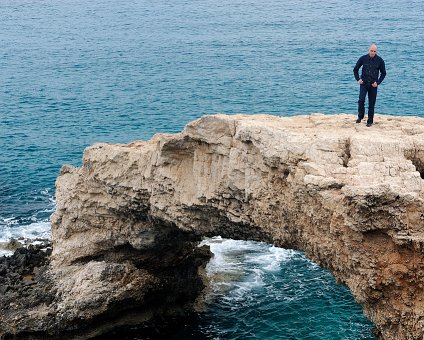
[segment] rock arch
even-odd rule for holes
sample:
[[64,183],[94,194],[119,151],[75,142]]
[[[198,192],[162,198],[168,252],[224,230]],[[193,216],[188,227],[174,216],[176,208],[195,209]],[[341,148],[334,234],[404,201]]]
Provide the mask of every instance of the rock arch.
[[[76,297],[86,301],[102,300],[101,308],[84,307],[82,316],[89,320],[115,303],[138,294],[139,301],[143,301],[144,293],[156,285],[159,279],[145,267],[150,259],[159,267],[162,258],[172,264],[173,248],[178,256],[185,253],[169,241],[180,238],[219,235],[230,238],[266,241],[281,247],[303,250],[311,260],[331,270],[337,280],[348,286],[368,317],[375,323],[385,339],[417,339],[423,336],[424,305],[422,301],[424,277],[423,234],[424,220],[424,185],[416,155],[424,149],[424,120],[419,118],[377,117],[378,124],[370,129],[354,123],[354,117],[349,115],[316,115],[291,117],[225,115],[206,116],[187,125],[182,133],[171,135],[162,134],[154,136],[150,141],[119,145],[98,144],[85,150],[82,168],[63,167],[57,182],[57,208],[52,219],[52,231],[54,247],[51,269],[60,297],[59,312],[71,311],[82,314]],[[99,298],[98,290],[110,295],[110,300]],[[193,259],[192,265],[201,263]]]

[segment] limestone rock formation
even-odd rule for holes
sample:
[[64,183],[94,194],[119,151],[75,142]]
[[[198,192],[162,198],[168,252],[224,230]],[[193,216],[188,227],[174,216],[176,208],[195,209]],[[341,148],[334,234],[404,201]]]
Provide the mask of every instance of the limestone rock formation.
[[[314,114],[309,116],[279,117],[264,115],[242,116],[211,115],[192,122],[179,134],[159,134],[147,142],[140,141],[125,145],[97,144],[85,150],[82,168],[64,166],[57,181],[57,207],[52,219],[53,254],[49,272],[55,285],[56,297],[49,312],[57,319],[50,329],[68,330],[79,323],[102,319],[111,309],[120,313],[129,301],[141,309],[159,296],[157,287],[178,274],[178,264],[188,255],[179,245],[189,238],[192,242],[203,236],[220,235],[224,237],[265,241],[283,247],[303,250],[310,259],[331,271],[339,282],[346,284],[385,339],[419,339],[423,338],[424,316],[423,288],[424,280],[424,118],[376,116],[377,124],[370,128],[354,123],[355,116]],[[199,267],[203,262],[191,259],[188,266]],[[190,273],[191,281],[196,286],[195,273]],[[184,291],[179,298],[190,295]],[[156,270],[163,265],[167,270]]]

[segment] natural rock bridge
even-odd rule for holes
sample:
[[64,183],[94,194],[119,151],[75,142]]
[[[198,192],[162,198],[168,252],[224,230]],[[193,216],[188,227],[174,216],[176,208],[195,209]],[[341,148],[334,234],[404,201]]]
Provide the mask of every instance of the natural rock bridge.
[[[162,312],[160,285],[183,291],[178,299],[192,302],[203,287],[195,269],[207,260],[207,252],[189,257],[190,251],[181,245],[188,239],[216,235],[232,238],[266,241],[281,247],[303,250],[310,259],[331,271],[339,282],[346,284],[385,339],[421,339],[424,333],[424,286],[424,119],[409,117],[376,117],[377,125],[367,129],[364,124],[354,124],[355,117],[351,115],[317,115],[290,117],[225,115],[206,116],[189,124],[180,135],[159,134],[147,142],[136,142],[126,145],[97,144],[85,150],[82,168],[63,167],[57,182],[57,208],[52,220],[53,254],[49,271],[54,289],[53,303],[36,311],[28,310],[27,319],[55,318],[43,328],[48,333],[72,330],[78,323],[104,319],[106,315],[119,314],[137,304],[138,313],[147,319],[156,312]],[[179,277],[179,266],[193,269],[183,278],[173,281],[173,277]],[[18,331],[32,331],[14,324]],[[155,300],[155,307],[144,307]]]

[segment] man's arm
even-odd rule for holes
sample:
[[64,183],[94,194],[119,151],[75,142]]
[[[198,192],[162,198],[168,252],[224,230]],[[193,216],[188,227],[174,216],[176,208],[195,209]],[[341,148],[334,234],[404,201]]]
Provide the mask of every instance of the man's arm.
[[362,57],[360,57],[357,62],[353,70],[353,71],[356,81],[359,81],[360,79],[359,74],[359,70],[362,65]]
[[380,84],[384,79],[386,75],[385,63],[383,59],[382,61],[379,69],[380,71],[380,76],[377,82],[378,85],[380,85]]

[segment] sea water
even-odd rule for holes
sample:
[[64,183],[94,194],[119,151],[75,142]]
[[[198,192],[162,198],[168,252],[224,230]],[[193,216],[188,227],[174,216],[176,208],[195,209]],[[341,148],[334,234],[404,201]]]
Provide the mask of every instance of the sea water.
[[[424,36],[424,2],[420,0],[388,0],[377,4],[359,0],[271,0],[266,2],[255,0],[179,0],[173,1],[71,0],[1,0],[0,6],[0,242],[19,237],[50,237],[49,217],[54,210],[54,182],[62,164],[80,165],[83,149],[96,142],[124,143],[149,138],[156,132],[179,132],[186,123],[205,114],[264,113],[285,116],[316,112],[355,114],[358,90],[352,71],[354,64],[371,43],[376,43],[387,67],[387,77],[379,89],[375,113],[387,115],[423,116]],[[227,265],[236,267],[235,274],[219,275],[224,281],[214,281],[218,290],[207,312],[191,323],[188,333],[206,337],[236,338],[339,339],[344,332],[349,339],[372,338],[369,324],[347,290],[336,283],[328,272],[313,265],[299,253],[273,248],[269,245],[214,239],[211,244],[220,265],[211,263],[211,276],[221,269],[227,274]],[[273,253],[279,254],[276,261],[252,263],[249,253],[260,259],[270,258]],[[300,299],[301,303],[285,304],[291,298]]]

